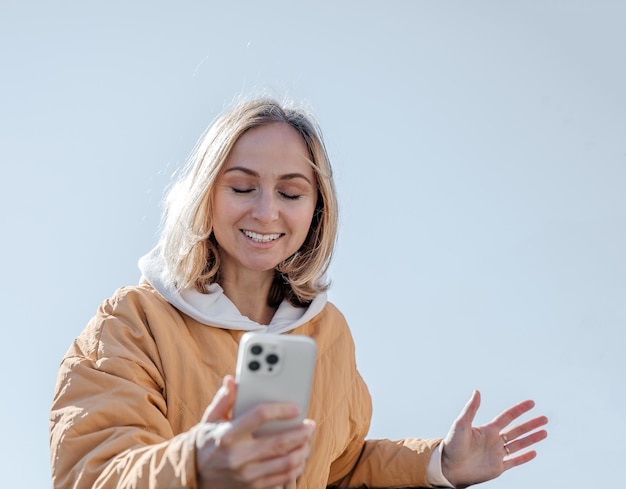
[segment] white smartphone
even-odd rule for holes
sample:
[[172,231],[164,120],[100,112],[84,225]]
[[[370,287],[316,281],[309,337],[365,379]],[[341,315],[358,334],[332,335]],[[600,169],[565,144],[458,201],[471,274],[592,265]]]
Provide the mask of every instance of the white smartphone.
[[300,417],[288,420],[276,420],[266,423],[256,431],[254,435],[261,435],[281,432],[300,424],[306,415],[308,407],[316,357],[316,342],[308,336],[248,332],[243,335],[239,346],[236,372],[237,392],[233,415],[234,419],[261,403],[289,402],[297,404],[300,408]]

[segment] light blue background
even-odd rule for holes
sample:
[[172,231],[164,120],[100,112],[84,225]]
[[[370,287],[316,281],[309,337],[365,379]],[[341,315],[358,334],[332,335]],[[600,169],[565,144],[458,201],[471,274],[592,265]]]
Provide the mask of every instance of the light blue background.
[[626,300],[626,68],[626,2],[603,0],[538,1],[352,1],[348,2],[54,1],[0,0],[0,129],[2,262],[1,321],[5,336],[1,348],[2,487],[49,487],[48,413],[59,360],[102,301],[119,286],[138,282],[137,259],[156,242],[162,193],[206,126],[237,94],[266,93],[308,101],[321,121],[334,166],[341,204],[341,231],[331,276],[334,284],[330,296],[348,318],[356,340],[359,366],[375,400],[371,437],[443,436],[475,387],[484,395],[477,422],[483,423],[516,401],[531,397],[550,418],[550,437],[538,446],[538,459],[482,486],[507,489],[612,486],[621,485],[626,428],[625,347]]

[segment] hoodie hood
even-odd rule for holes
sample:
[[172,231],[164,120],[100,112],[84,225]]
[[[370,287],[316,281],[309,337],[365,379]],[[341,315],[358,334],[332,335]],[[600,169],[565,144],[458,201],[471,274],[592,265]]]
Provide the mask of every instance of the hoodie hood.
[[308,307],[296,307],[285,300],[281,303],[269,325],[262,325],[242,315],[236,307],[225,294],[220,285],[216,283],[212,284],[207,288],[208,293],[204,294],[192,288],[178,290],[174,284],[158,245],[139,260],[139,268],[142,274],[141,281],[149,283],[163,297],[172,305],[184,313],[203,324],[227,329],[249,331],[264,331],[270,333],[283,333],[291,330],[307,322],[319,313],[324,307],[327,301],[326,293],[321,293],[317,295]]

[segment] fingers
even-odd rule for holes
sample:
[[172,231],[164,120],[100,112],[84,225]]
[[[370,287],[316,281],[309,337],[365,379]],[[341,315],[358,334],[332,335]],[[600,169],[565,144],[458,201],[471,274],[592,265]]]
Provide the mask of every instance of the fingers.
[[298,447],[294,450],[280,457],[256,463],[251,463],[248,467],[245,476],[246,480],[254,481],[258,487],[273,487],[286,485],[296,480],[303,472],[311,449],[307,443]]
[[546,438],[548,433],[544,430],[540,430],[532,433],[522,438],[518,438],[508,442],[506,445],[510,454],[512,454],[524,449]]
[[[248,442],[241,445],[239,441],[235,441],[231,447],[227,441],[222,446],[232,454],[231,463],[233,467],[245,468],[245,478],[249,480],[268,479],[264,484],[268,487],[285,484],[299,476],[303,470],[310,452],[310,440],[315,426],[314,422],[307,422],[293,429],[278,434],[252,439]],[[239,444],[239,449],[235,450],[236,444]]]
[[269,421],[293,419],[299,417],[300,411],[297,405],[290,403],[268,403],[258,405],[233,421],[233,428],[229,435],[233,438],[247,437],[252,435],[258,429],[263,425]]
[[[539,416],[523,423],[500,435],[505,443],[505,449],[507,453],[507,457],[503,462],[503,470],[507,470],[516,466],[524,464],[532,460],[536,457],[536,451],[532,450],[523,453],[519,455],[512,455],[527,448],[539,442],[547,437],[547,430],[533,431],[538,428],[547,424],[548,420],[546,416]],[[527,402],[520,404],[525,404],[528,406]]]
[[295,472],[301,473],[310,453],[310,439],[314,429],[315,423],[304,423],[301,427],[279,434],[257,439],[256,450],[254,454],[254,461],[259,472],[258,477],[262,474],[274,474],[278,475],[291,474]]
[[250,483],[259,488],[269,488],[286,485],[295,480],[303,471],[310,452],[310,440],[316,424],[310,420],[306,420],[296,428],[277,434],[254,438],[249,431],[247,437],[239,436],[229,436],[234,429],[234,422],[222,423],[213,426],[224,430],[216,430],[217,440],[206,451],[206,456],[199,459],[198,465],[200,469],[203,483],[200,487],[248,487]]
[[230,419],[230,413],[234,405],[236,390],[236,384],[232,375],[224,377],[222,385],[218,391],[210,404],[205,411],[202,418],[202,422],[217,422]]
[[530,400],[525,401],[521,402],[506,410],[499,415],[494,418],[491,423],[496,426],[501,430],[507,426],[513,421],[521,416],[525,413],[532,409],[535,405],[534,401]]
[[276,435],[270,435],[258,438],[257,450],[255,454],[256,460],[264,461],[269,460],[290,452],[302,446],[308,446],[315,428],[315,423],[311,420],[306,420],[302,425]]
[[501,430],[507,426],[515,419],[527,412],[535,406],[534,401],[528,400],[517,404],[511,408],[507,409],[493,420],[491,424],[501,431],[500,436],[504,443],[504,448],[508,458],[506,461],[509,468],[518,465],[525,463],[533,459],[537,455],[533,450],[520,455],[511,457],[511,455],[525,449],[547,437],[547,433],[545,430],[533,431],[547,424],[548,420],[546,416],[539,416],[524,422],[504,432]]
[[536,451],[529,451],[517,456],[508,458],[503,461],[503,471],[505,471],[528,462],[532,460],[536,457]]
[[513,428],[502,434],[506,439],[510,441],[520,437],[538,428],[547,424],[548,420],[546,416],[541,416],[532,419],[521,424]]
[[289,404],[266,404],[258,406],[233,422],[229,423],[229,429],[222,434],[219,444],[230,460],[229,465],[235,467],[256,463],[260,463],[282,457],[303,446],[308,446],[316,424],[311,419],[291,429],[277,434],[255,437],[254,432],[265,422],[276,419],[287,419],[298,415],[298,410],[296,406]]

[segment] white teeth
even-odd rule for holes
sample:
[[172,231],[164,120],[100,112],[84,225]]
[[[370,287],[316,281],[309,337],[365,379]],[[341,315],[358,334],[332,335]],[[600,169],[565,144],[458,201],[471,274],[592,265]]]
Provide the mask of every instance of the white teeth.
[[247,236],[253,240],[257,242],[269,242],[279,238],[282,234],[271,234],[265,235],[256,233],[246,230],[242,230],[243,233]]

